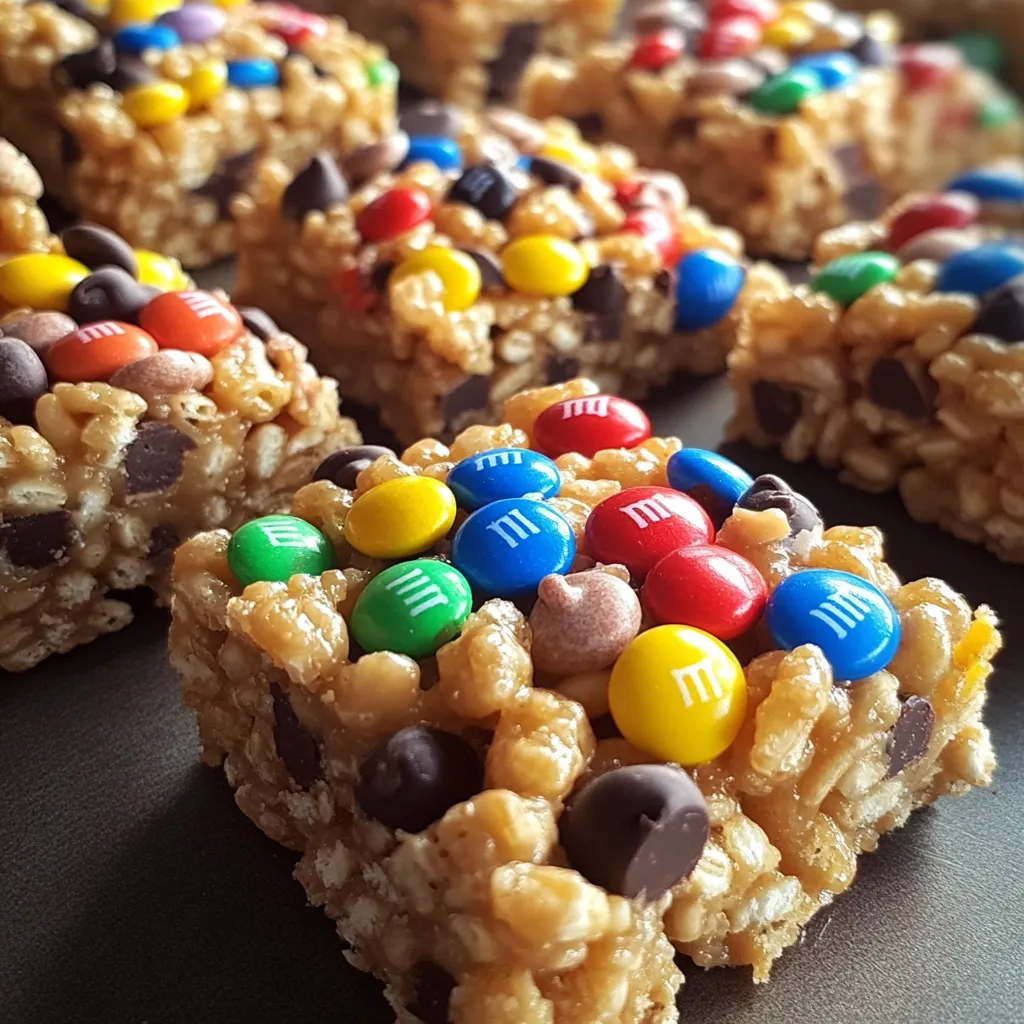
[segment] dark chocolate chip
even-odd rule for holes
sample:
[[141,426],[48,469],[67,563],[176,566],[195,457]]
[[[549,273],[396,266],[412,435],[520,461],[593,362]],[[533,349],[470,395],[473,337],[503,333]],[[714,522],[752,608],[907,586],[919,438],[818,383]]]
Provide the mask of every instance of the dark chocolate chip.
[[42,361],[30,345],[20,339],[12,337],[0,337],[0,418],[5,418],[15,424],[33,424],[35,403],[48,389],[48,376]]
[[612,893],[654,901],[691,873],[701,857],[708,837],[708,814],[703,796],[686,772],[668,765],[644,765],[617,768],[593,779],[572,797],[559,822],[560,841],[571,866],[593,883]]
[[656,275],[653,282],[655,291],[664,296],[668,296],[673,291],[674,285],[674,275],[669,269],[660,269]]
[[573,192],[577,192],[583,185],[583,176],[572,167],[562,162],[544,157],[533,157],[530,161],[530,172],[546,184],[552,186],[562,186]]
[[861,144],[854,142],[832,149],[832,155],[846,184],[843,200],[851,216],[860,219],[873,219],[881,213],[885,205],[885,194],[877,178],[865,157]]
[[82,150],[75,137],[68,131],[62,127],[60,128],[59,149],[59,157],[62,167],[67,168],[78,162],[82,155]]
[[315,156],[287,187],[282,198],[282,211],[287,218],[301,222],[309,212],[322,212],[345,200],[350,192],[333,156],[323,153]]
[[96,270],[77,284],[71,293],[67,303],[68,312],[80,325],[106,320],[137,324],[140,312],[154,298],[160,294],[159,289],[139,282],[120,266],[105,266]]
[[575,378],[579,372],[579,359],[558,355],[550,355],[546,361],[545,370],[545,381],[549,384],[560,383]]
[[480,250],[468,249],[463,251],[473,259],[480,271],[481,277],[481,291],[488,291],[501,290],[506,287],[499,263],[493,254]]
[[396,265],[396,261],[386,260],[379,260],[373,266],[368,276],[368,283],[369,287],[378,292],[386,292],[389,278]]
[[105,39],[92,49],[67,55],[53,66],[53,78],[56,85],[64,89],[86,89],[89,85],[106,82],[113,74],[117,64],[117,53],[111,40]]
[[499,55],[487,65],[489,77],[488,102],[496,102],[512,99],[520,78],[528,63],[536,51],[540,36],[540,24],[535,22],[525,22],[510,26],[506,32]]
[[604,130],[604,123],[602,115],[595,113],[591,113],[578,116],[572,119],[576,125],[581,137],[589,141],[595,141],[600,138]]
[[887,777],[892,777],[917,761],[924,755],[932,736],[936,718],[934,710],[928,700],[919,696],[910,696],[905,699],[897,721],[890,731],[887,740],[886,749],[888,760]]
[[448,202],[461,203],[475,208],[488,219],[502,221],[508,213],[516,199],[515,189],[507,175],[497,167],[487,162],[468,167],[448,191],[446,198]]
[[622,336],[623,324],[623,315],[621,310],[597,314],[587,314],[584,321],[582,339],[584,343],[599,342],[610,342],[620,340]]
[[102,226],[88,223],[82,223],[67,228],[61,234],[61,240],[66,254],[94,270],[102,266],[112,266],[121,268],[134,278],[138,277],[138,262],[130,245],[116,233]]
[[441,414],[446,429],[450,429],[459,418],[470,412],[486,410],[488,406],[490,386],[490,377],[486,375],[473,375],[467,377],[444,395],[441,401]]
[[1015,277],[990,293],[983,299],[972,328],[972,332],[987,335],[1004,342],[1015,342],[1024,341],[1024,274]]
[[125,494],[132,495],[163,491],[175,484],[182,474],[185,453],[195,448],[196,444],[192,439],[169,424],[156,421],[146,421],[139,425],[136,437],[127,448],[124,461],[125,479]]
[[157,80],[158,76],[152,68],[139,58],[121,55],[117,55],[116,65],[112,73],[105,79],[105,83],[116,92],[124,92],[137,86],[149,84]]
[[421,962],[414,967],[412,975],[412,983],[415,994],[414,1000],[405,1008],[424,1024],[448,1024],[450,997],[456,985],[455,979],[446,970],[431,962]]
[[934,380],[923,369],[910,367],[894,357],[884,357],[875,361],[869,372],[866,383],[866,391],[868,399],[881,408],[895,411],[913,419],[924,419],[931,415],[938,389]]
[[355,790],[356,803],[366,815],[390,828],[417,834],[442,817],[452,807],[477,794],[483,788],[483,763],[476,751],[460,736],[424,725],[416,725],[399,730],[376,745],[362,761]]
[[341,449],[326,457],[318,466],[312,477],[314,481],[327,480],[344,489],[355,490],[357,475],[383,455],[395,456],[395,452],[389,448],[376,445],[359,445]]
[[613,716],[609,713],[594,719],[591,723],[595,739],[600,740],[606,739],[621,738],[622,734],[615,722]]
[[148,555],[151,560],[159,560],[176,549],[181,542],[180,534],[176,527],[169,524],[158,524],[151,529]]
[[402,110],[399,119],[399,128],[409,136],[428,136],[455,137],[461,132],[464,121],[464,114],[456,106],[435,100],[426,100]]
[[811,264],[805,260],[773,260],[774,265],[785,274],[790,284],[807,284],[811,278]]
[[751,394],[755,415],[760,426],[769,436],[780,438],[786,436],[799,419],[802,411],[802,397],[798,391],[771,381],[758,380],[751,386]]
[[77,329],[78,323],[70,317],[62,313],[48,311],[32,314],[15,322],[3,325],[2,333],[5,337],[21,339],[41,356],[56,342]]
[[12,565],[20,568],[41,569],[64,562],[74,541],[75,533],[71,516],[65,509],[47,512],[6,518],[0,524],[0,548]]
[[670,139],[692,141],[696,139],[702,122],[700,118],[689,116],[682,116],[674,120],[669,127]]
[[276,750],[292,780],[302,789],[308,789],[321,777],[319,745],[299,719],[287,694],[276,684],[271,683],[274,722],[273,733]]
[[230,202],[234,195],[244,190],[245,184],[257,158],[258,150],[253,149],[242,153],[226,158],[204,183],[192,190],[192,194],[200,197],[212,199],[216,206],[219,219],[226,219],[230,214]]
[[249,332],[264,342],[268,341],[282,333],[275,321],[263,310],[257,307],[238,307],[238,311],[242,319],[243,324]]
[[779,509],[784,513],[789,523],[791,537],[801,532],[814,529],[822,524],[822,519],[816,507],[804,496],[792,490],[784,480],[771,474],[764,474],[756,477],[751,487],[736,501],[736,507],[758,512],[773,509]]
[[601,314],[620,312],[624,309],[628,295],[621,275],[613,264],[600,264],[592,269],[587,280],[582,287],[570,295],[574,308],[582,312]]
[[893,65],[895,58],[895,50],[892,44],[881,40],[866,31],[863,36],[849,48],[849,52],[860,61],[863,66],[887,67]]
[[60,9],[73,16],[89,22],[94,17],[94,13],[83,0],[54,0],[54,5]]

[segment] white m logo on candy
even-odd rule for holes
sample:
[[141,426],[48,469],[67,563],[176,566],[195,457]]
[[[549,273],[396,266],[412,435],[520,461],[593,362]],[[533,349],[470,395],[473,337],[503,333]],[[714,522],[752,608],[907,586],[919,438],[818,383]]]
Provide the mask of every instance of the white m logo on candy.
[[487,526],[485,529],[493,531],[505,541],[511,549],[515,549],[518,545],[518,541],[527,539],[528,535],[535,535],[540,533],[540,529],[527,518],[520,509],[513,509],[511,512]]
[[486,468],[494,468],[499,464],[504,466],[511,465],[518,465],[522,464],[522,456],[520,452],[508,453],[510,452],[498,452],[494,453],[485,454],[476,459],[474,464],[476,471],[482,471]]
[[563,420],[578,416],[589,415],[605,418],[608,414],[608,396],[595,396],[567,401],[563,407]]
[[689,708],[696,702],[703,704],[714,698],[722,698],[723,691],[715,673],[713,665],[709,659],[704,659],[694,665],[671,670],[672,676],[677,685],[683,700],[684,707]]
[[418,568],[414,568],[386,585],[384,589],[396,592],[413,618],[434,607],[448,604],[447,598],[436,584],[430,582],[429,578]]
[[97,340],[101,338],[124,335],[125,331],[119,324],[112,322],[101,322],[80,329],[79,333],[80,337],[87,341]]
[[651,524],[671,517],[674,513],[664,502],[662,498],[656,496],[643,499],[623,507],[618,510],[627,515],[641,530],[646,528]]
[[305,534],[289,523],[270,523],[262,526],[262,532],[272,547],[279,548],[314,548],[316,544],[316,539]]
[[199,292],[186,292],[181,294],[181,299],[195,314],[198,319],[203,319],[211,317],[220,317],[230,320],[230,316],[222,303],[213,296]]
[[867,615],[872,613],[873,607],[868,601],[854,591],[838,592],[809,613],[813,617],[817,618],[829,626],[840,640],[845,638],[856,625],[864,620]]

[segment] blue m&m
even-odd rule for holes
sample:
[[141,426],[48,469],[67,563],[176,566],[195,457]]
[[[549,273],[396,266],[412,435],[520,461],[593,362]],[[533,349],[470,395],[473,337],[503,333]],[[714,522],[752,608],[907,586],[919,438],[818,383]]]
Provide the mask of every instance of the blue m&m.
[[667,464],[667,475],[670,486],[686,494],[702,505],[717,529],[731,513],[737,501],[753,485],[753,479],[735,463],[715,452],[696,448],[685,448],[673,453]]
[[547,498],[556,494],[560,486],[560,474],[557,466],[550,458],[529,449],[511,447],[487,450],[468,457],[457,464],[449,473],[447,485],[455,495],[459,505],[473,511],[497,500],[525,497]]
[[782,649],[791,650],[805,643],[818,646],[831,665],[835,682],[849,682],[862,679],[886,667],[892,659],[900,643],[900,626],[897,614],[889,599],[873,584],[850,573],[825,569],[810,569],[797,572],[782,582],[770,595],[764,618],[774,641]]
[[733,307],[745,280],[745,270],[737,260],[723,251],[711,249],[696,249],[684,255],[677,265],[675,291],[676,310],[675,325],[678,331],[692,331],[710,327],[721,321]]
[[960,292],[976,295],[982,295],[997,288],[1024,271],[1024,246],[1010,242],[992,242],[953,254],[942,263],[934,290],[941,292]]
[[851,54],[844,52],[826,52],[807,55],[796,60],[793,66],[811,70],[817,74],[823,86],[827,90],[842,88],[857,78],[860,71],[860,62]]
[[278,68],[274,61],[264,58],[248,58],[250,59],[228,60],[227,65],[227,76],[229,84],[242,89],[251,89],[261,87],[272,86],[278,84],[280,76]]
[[985,202],[1024,203],[1024,169],[992,167],[968,171],[955,178],[947,185],[947,189],[968,193]]
[[413,136],[410,140],[408,153],[402,165],[403,167],[418,162],[432,163],[442,170],[459,170],[462,166],[462,154],[459,144],[452,139],[441,136]]
[[472,513],[460,527],[452,543],[451,561],[467,579],[478,596],[516,598],[534,593],[541,580],[548,574],[567,574],[575,556],[576,546],[572,528],[562,515],[542,501],[530,498],[514,498],[493,502]]
[[115,34],[113,39],[116,49],[123,53],[138,56],[149,50],[168,50],[178,45],[180,36],[169,26],[160,24],[132,24],[121,29]]

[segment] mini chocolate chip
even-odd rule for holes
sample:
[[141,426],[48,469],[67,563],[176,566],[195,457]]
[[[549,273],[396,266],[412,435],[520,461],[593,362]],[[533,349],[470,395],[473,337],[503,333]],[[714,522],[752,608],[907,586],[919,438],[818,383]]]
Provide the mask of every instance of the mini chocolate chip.
[[36,400],[48,391],[48,376],[42,361],[30,345],[20,339],[12,337],[0,337],[0,416],[16,424],[33,424]]
[[881,67],[891,66],[895,59],[895,51],[893,45],[881,40],[869,33],[864,33],[860,39],[849,48],[849,52],[860,61],[863,66],[868,67],[876,66]]
[[272,683],[270,688],[273,702],[273,733],[276,750],[290,777],[300,788],[308,790],[322,776],[320,768],[320,751],[317,741],[300,721],[287,694],[276,684]]
[[601,314],[621,312],[625,307],[628,296],[621,274],[613,264],[600,264],[591,270],[587,280],[571,297],[574,308],[582,312]]
[[794,285],[808,283],[811,278],[811,264],[805,260],[772,260],[773,264],[784,273],[789,283]]
[[535,22],[525,22],[509,26],[505,34],[500,52],[495,59],[487,64],[489,77],[488,102],[504,101],[512,98],[519,80],[528,63],[536,51],[540,37],[540,24]]
[[409,149],[409,136],[403,131],[394,132],[378,142],[363,146],[352,152],[344,161],[342,169],[345,177],[352,185],[357,186],[378,175],[393,170],[405,159]]
[[103,266],[112,266],[121,268],[133,278],[138,277],[138,262],[130,245],[121,237],[109,229],[96,224],[82,223],[67,228],[61,234],[61,240],[66,254],[93,270]]
[[460,418],[470,412],[487,410],[490,387],[490,377],[486,375],[472,375],[467,377],[443,396],[441,400],[441,414],[446,429],[450,429]]
[[238,307],[237,310],[241,317],[244,326],[249,332],[264,342],[268,341],[282,333],[275,321],[263,310],[257,307]]
[[905,699],[897,721],[890,731],[887,739],[886,750],[888,760],[887,777],[892,777],[920,759],[926,751],[933,733],[936,719],[935,711],[927,699],[914,695]]
[[0,551],[4,552],[11,565],[22,568],[41,569],[64,562],[74,541],[75,533],[71,515],[64,509],[47,512],[6,518],[0,522]]
[[593,141],[599,139],[604,130],[604,121],[602,115],[598,113],[591,113],[577,116],[572,119],[576,126],[581,136],[588,141]]
[[822,519],[816,507],[804,496],[792,490],[784,480],[772,474],[762,474],[757,477],[752,484],[736,503],[736,507],[758,512],[779,508],[785,515],[790,525],[790,536],[794,537],[801,532],[814,529],[822,525]]
[[158,524],[151,529],[148,555],[150,559],[155,561],[174,551],[179,545],[181,540],[179,530],[170,524]]
[[656,275],[653,282],[655,291],[664,296],[670,295],[674,286],[674,275],[670,270],[662,268]]
[[82,90],[95,83],[104,83],[113,75],[117,62],[117,55],[113,42],[106,38],[92,49],[67,55],[55,64],[52,72],[55,84],[59,87]]
[[405,109],[400,113],[399,128],[410,136],[438,136],[454,138],[461,132],[465,117],[460,109],[450,104],[434,100],[425,100]]
[[846,186],[843,200],[850,214],[857,219],[872,219],[880,214],[885,203],[885,195],[880,184],[864,154],[862,146],[855,142],[836,147],[832,152],[832,156],[845,180]]
[[412,983],[416,998],[405,1008],[424,1024],[449,1024],[449,1006],[452,992],[456,986],[455,980],[446,970],[431,962],[422,962],[413,967]]
[[452,807],[477,794],[483,788],[483,763],[477,752],[460,736],[424,725],[416,725],[401,729],[377,744],[362,761],[355,790],[356,803],[366,815],[390,828],[413,833],[420,832],[439,819]]
[[196,447],[195,441],[169,424],[156,421],[146,421],[139,425],[136,437],[127,448],[124,459],[125,481],[125,494],[132,495],[163,491],[175,484],[182,474],[185,453]]
[[769,436],[780,438],[789,433],[799,419],[802,412],[802,398],[799,391],[771,381],[759,380],[754,382],[751,388],[751,394],[755,415],[760,426]]
[[621,310],[595,314],[587,314],[584,319],[582,339],[584,343],[616,341],[622,339],[623,321],[623,315]]
[[480,271],[481,277],[481,291],[488,291],[503,290],[505,285],[500,266],[496,258],[491,253],[474,249],[462,250],[473,259]]
[[114,70],[105,80],[106,84],[116,92],[124,92],[137,86],[150,84],[158,79],[157,73],[147,64],[139,58],[118,54]]
[[391,260],[379,260],[373,266],[368,276],[368,286],[374,290],[382,293],[386,291],[389,278],[397,263]]
[[708,816],[704,797],[686,772],[672,766],[644,764],[618,768],[594,778],[572,797],[559,822],[560,841],[571,866],[594,884],[629,899],[656,900],[678,882],[688,877],[702,856],[708,835]]
[[468,167],[449,189],[445,201],[464,204],[476,209],[488,219],[502,221],[514,204],[516,197],[515,189],[507,175],[497,167],[486,162]]
[[605,714],[593,720],[591,723],[595,739],[600,740],[618,738],[622,738],[622,734],[615,722],[612,714]]
[[573,192],[577,192],[583,185],[583,176],[572,167],[562,162],[544,157],[533,157],[530,161],[530,172],[546,184],[552,186],[562,186]]
[[96,270],[76,285],[70,295],[67,305],[69,314],[81,325],[106,320],[137,324],[140,311],[161,292],[153,286],[141,284],[120,266],[105,266]]
[[234,195],[244,190],[246,182],[258,156],[258,150],[252,149],[224,159],[220,165],[205,182],[191,191],[193,195],[214,200],[220,220],[226,219],[230,214],[230,202]]
[[59,158],[62,167],[67,168],[78,162],[82,155],[82,151],[80,146],[75,137],[68,131],[62,127],[60,128],[59,149]]
[[306,166],[293,180],[286,189],[282,197],[282,211],[287,218],[300,222],[311,212],[322,212],[345,200],[349,194],[348,186],[335,161],[329,154],[322,153],[314,156]]
[[881,408],[899,412],[912,419],[924,419],[931,415],[938,389],[936,383],[923,368],[911,368],[894,357],[884,357],[875,361],[869,372],[866,383],[867,398]]
[[972,333],[987,335],[1004,342],[1015,342],[1024,341],[1024,273],[1005,283],[984,298],[972,327]]
[[94,13],[83,0],[54,0],[54,5],[60,9],[73,16],[84,20],[89,21],[94,17]]
[[77,322],[70,317],[62,313],[48,311],[32,314],[15,322],[3,325],[2,333],[5,337],[21,339],[39,355],[43,355],[51,345],[76,330],[78,326]]
[[319,465],[313,475],[313,481],[327,480],[344,489],[355,490],[357,475],[379,458],[386,455],[395,456],[393,449],[376,445],[360,445],[343,448],[327,456]]
[[552,355],[547,358],[545,369],[545,382],[549,384],[560,383],[575,378],[579,372],[579,359],[558,355]]

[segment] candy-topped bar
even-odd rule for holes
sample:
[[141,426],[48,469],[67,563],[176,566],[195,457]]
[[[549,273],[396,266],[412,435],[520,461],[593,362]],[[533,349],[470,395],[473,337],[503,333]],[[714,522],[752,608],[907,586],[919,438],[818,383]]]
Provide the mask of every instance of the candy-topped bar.
[[475,115],[432,102],[404,113],[401,132],[356,153],[341,165],[320,155],[295,177],[268,161],[252,195],[235,199],[239,229],[238,298],[259,303],[308,345],[315,365],[338,379],[343,396],[380,409],[383,420],[405,443],[427,435],[450,437],[464,425],[497,419],[503,399],[519,390],[588,373],[607,391],[636,396],[677,370],[704,373],[720,370],[750,298],[778,276],[771,268],[744,266],[736,233],[712,225],[673,175],[641,171],[627,149],[586,145],[569,122],[539,123],[502,109]]
[[633,36],[595,47],[575,59],[539,57],[528,68],[519,98],[524,110],[537,117],[560,116],[575,119],[589,140],[618,142],[635,150],[641,163],[679,174],[695,202],[717,221],[740,230],[751,254],[805,260],[818,233],[852,219],[879,216],[886,201],[911,189],[936,187],[971,163],[1023,151],[1024,131],[1017,102],[986,74],[965,65],[955,47],[896,47],[900,26],[889,13],[861,17],[816,0],[712,0],[706,8],[685,0],[649,0],[635,9]]
[[251,516],[277,511],[309,477],[327,452],[360,441],[352,421],[339,417],[336,384],[313,371],[301,346],[259,309],[233,307],[223,296],[195,289],[176,262],[129,245],[106,228],[82,224],[67,229],[49,251],[0,256],[0,668],[16,672],[130,623],[131,607],[110,593],[147,585],[166,599],[171,553],[178,543],[199,530],[236,525]]
[[75,214],[112,228],[137,247],[158,251],[196,268],[234,252],[234,229],[227,210],[231,195],[247,183],[257,158],[270,155],[298,168],[316,151],[346,152],[373,141],[393,125],[398,74],[381,47],[349,32],[345,25],[285,4],[110,0],[109,4],[67,0],[58,3],[0,0],[0,132],[31,156],[49,190]]
[[196,711],[205,762],[223,766],[239,807],[269,836],[301,853],[296,873],[311,900],[335,919],[352,964],[380,976],[400,1024],[667,1024],[678,1021],[676,950],[703,966],[750,965],[759,982],[813,913],[853,883],[859,858],[918,807],[989,782],[996,763],[982,715],[991,659],[1001,644],[994,618],[933,578],[902,584],[885,559],[878,529],[823,525],[816,507],[773,475],[753,479],[727,458],[651,434],[640,408],[576,379],[509,398],[503,426],[467,428],[450,446],[423,439],[401,453],[362,447],[329,455],[285,515],[199,535],[181,547],[175,558],[170,657],[183,676],[185,704]]
[[1024,562],[1024,247],[1021,235],[1007,234],[1006,225],[1024,226],[1024,167],[1005,164],[966,173],[953,180],[947,192],[907,197],[874,222],[856,223],[824,234],[815,247],[818,269],[809,281],[760,304],[752,313],[729,366],[738,402],[730,433],[759,445],[777,445],[788,459],[813,458],[842,469],[842,479],[873,491],[897,487],[914,518],[937,523],[966,540],[982,543],[1004,560]]

